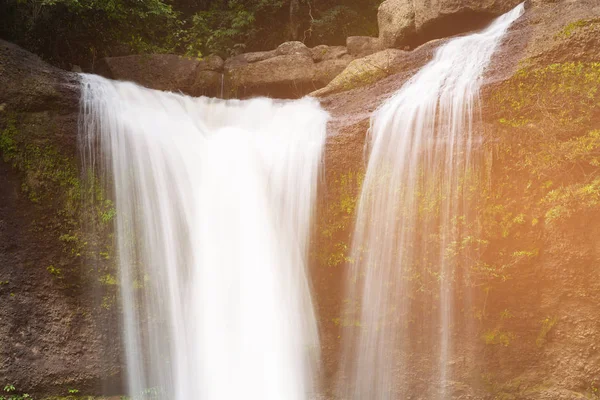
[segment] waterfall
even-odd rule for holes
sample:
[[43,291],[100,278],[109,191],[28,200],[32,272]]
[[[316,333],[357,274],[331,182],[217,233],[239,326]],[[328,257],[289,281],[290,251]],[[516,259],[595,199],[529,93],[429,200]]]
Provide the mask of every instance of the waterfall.
[[313,99],[306,98],[291,102],[278,102],[264,98],[243,101],[196,98],[146,89],[131,83],[111,81],[92,75],[82,75],[80,134],[82,153],[87,169],[107,178],[116,204],[115,233],[129,393],[136,398],[143,393],[164,399],[240,400],[298,400],[308,398],[313,390],[319,358],[318,336],[306,268],[308,238],[328,116]]
[[[352,248],[347,303],[351,305],[345,312],[347,318],[356,318],[359,328],[347,328],[341,393],[343,398],[377,400],[408,397],[411,384],[428,381],[421,373],[430,373],[434,379],[423,398],[447,398],[446,385],[452,378],[449,365],[453,359],[451,331],[457,311],[454,307],[456,289],[466,280],[467,271],[461,271],[461,258],[467,250],[451,252],[466,242],[478,240],[469,234],[476,229],[469,200],[477,172],[476,138],[473,131],[473,124],[479,110],[479,93],[483,72],[510,25],[524,12],[523,3],[480,32],[452,39],[437,50],[433,59],[377,110],[372,117],[369,143],[370,157],[359,203]],[[427,334],[435,339],[429,341],[420,334]],[[421,329],[419,336],[411,332]]]

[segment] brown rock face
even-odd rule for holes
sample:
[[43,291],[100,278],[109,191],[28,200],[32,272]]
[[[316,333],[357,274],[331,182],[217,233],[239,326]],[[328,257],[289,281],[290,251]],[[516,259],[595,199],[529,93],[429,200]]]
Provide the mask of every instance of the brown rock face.
[[[481,123],[474,129],[482,140],[481,151],[485,154],[489,188],[477,209],[484,245],[478,260],[490,268],[491,274],[477,274],[471,288],[455,295],[456,312],[452,336],[451,380],[446,389],[450,399],[564,399],[593,398],[598,389],[600,321],[595,310],[600,309],[599,269],[600,257],[595,222],[600,220],[600,202],[584,200],[574,193],[595,192],[599,170],[595,160],[600,144],[594,138],[600,125],[600,111],[594,87],[600,84],[596,30],[600,7],[596,1],[539,3],[528,8],[525,15],[515,23],[494,57],[483,86]],[[365,162],[362,155],[371,111],[380,105],[427,61],[424,46],[396,58],[397,72],[374,83],[346,87],[346,91],[333,94],[320,91],[322,104],[334,116],[330,124],[326,155],[326,181],[320,199],[312,270],[320,318],[326,379],[325,390],[334,397],[344,331],[356,328],[344,325],[344,285],[355,209]],[[427,297],[411,293],[421,307],[416,315],[412,336],[417,339],[408,354],[409,363],[396,371],[398,380],[409,384],[411,398],[433,399],[439,386],[430,366],[436,362],[429,356],[436,345],[438,328],[430,323]],[[576,143],[589,143],[586,151],[572,164]]]
[[344,46],[318,46],[310,50],[302,42],[284,42],[276,49],[271,51],[247,53],[232,57],[224,62],[219,56],[210,56],[201,60],[166,54],[126,56],[101,59],[94,72],[111,79],[131,81],[153,89],[180,92],[194,96],[241,98],[256,96],[267,96],[279,98],[298,98],[326,85],[347,66],[353,58]]
[[220,91],[221,83],[221,74],[224,64],[222,59],[217,56],[210,56],[202,60],[188,58],[170,54],[154,54],[152,55],[137,55],[105,58],[100,61],[94,72],[111,79],[131,81],[153,89],[169,91],[180,91],[192,95],[200,95],[217,96]]
[[37,57],[11,44],[0,41],[0,172],[0,377],[2,385],[13,384],[18,392],[34,395],[66,395],[69,388],[77,388],[83,393],[122,393],[120,378],[120,331],[115,311],[100,307],[95,300],[97,277],[79,255],[84,238],[79,235],[79,180],[76,139],[79,104],[79,80],[77,75],[59,70],[44,63]]

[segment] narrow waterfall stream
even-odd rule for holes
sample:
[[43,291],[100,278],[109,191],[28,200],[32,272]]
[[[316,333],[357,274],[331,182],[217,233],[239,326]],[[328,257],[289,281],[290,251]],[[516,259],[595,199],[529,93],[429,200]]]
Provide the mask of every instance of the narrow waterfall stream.
[[243,101],[196,98],[146,89],[131,83],[110,81],[93,75],[82,75],[81,146],[87,168],[109,177],[116,204],[115,239],[117,250],[129,393],[133,396],[151,392],[161,399],[248,400],[298,400],[308,398],[313,390],[319,356],[318,336],[306,268],[308,238],[328,117],[315,100],[307,98],[289,103],[262,98]]
[[[360,199],[353,242],[346,315],[356,317],[358,328],[347,329],[341,397],[349,399],[379,400],[407,398],[409,384],[420,379],[418,371],[408,357],[416,354],[420,365],[427,364],[435,385],[422,398],[447,398],[446,385],[452,378],[450,366],[453,360],[451,331],[457,311],[454,305],[455,291],[469,273],[460,269],[462,253],[451,257],[450,251],[465,241],[476,239],[468,234],[476,229],[476,222],[471,219],[468,194],[477,169],[473,123],[479,112],[478,95],[483,73],[509,27],[525,11],[523,4],[499,18],[483,31],[451,40],[437,50],[433,59],[375,112],[371,122],[370,157]],[[430,339],[411,334],[412,328],[428,326]],[[418,296],[427,300],[429,306],[419,308]],[[420,344],[432,342],[433,346],[413,351]],[[400,378],[413,374],[409,380]]]

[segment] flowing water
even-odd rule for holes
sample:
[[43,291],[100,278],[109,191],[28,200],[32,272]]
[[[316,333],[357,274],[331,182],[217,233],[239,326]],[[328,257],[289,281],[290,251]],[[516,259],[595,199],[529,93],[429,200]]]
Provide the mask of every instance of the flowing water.
[[[470,212],[469,192],[475,190],[477,167],[473,123],[478,114],[478,95],[484,70],[509,27],[525,9],[520,5],[494,22],[483,31],[450,40],[436,51],[434,58],[376,111],[372,119],[370,137],[370,158],[360,198],[352,249],[346,316],[346,325],[360,327],[345,329],[350,334],[345,346],[344,375],[341,391],[343,398],[377,400],[407,397],[409,382],[426,381],[417,366],[427,365],[435,378],[430,393],[423,398],[447,398],[446,385],[452,378],[450,365],[453,355],[451,332],[453,326],[455,290],[466,279],[459,267],[467,252],[466,247],[478,239],[468,234],[476,228]],[[430,343],[431,347],[421,346],[417,359],[407,359],[421,343]]]
[[317,331],[306,271],[307,246],[317,181],[328,116],[315,101],[307,98],[292,102],[277,102],[263,98],[244,101],[194,98],[146,89],[131,83],[110,81],[93,75],[82,75],[81,145],[87,168],[109,177],[116,204],[115,230],[129,390],[131,395],[152,394],[158,398],[182,400],[198,399],[209,400],[285,400],[306,399],[313,390],[319,355]]

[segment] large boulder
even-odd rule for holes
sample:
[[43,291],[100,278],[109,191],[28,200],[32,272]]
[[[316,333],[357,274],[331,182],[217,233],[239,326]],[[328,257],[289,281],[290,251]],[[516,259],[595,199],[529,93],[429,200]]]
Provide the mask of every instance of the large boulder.
[[311,57],[312,55],[311,50],[305,45],[301,42],[297,41],[292,41],[290,42],[285,42],[278,46],[278,47],[275,51],[275,55],[301,55]]
[[352,59],[345,47],[339,46],[320,46],[310,49],[300,42],[286,42],[273,51],[249,53],[238,55],[225,61],[225,97],[244,98],[255,96],[267,96],[279,98],[298,98],[326,85],[345,68]]
[[484,24],[490,19],[502,14],[517,6],[523,0],[418,0],[413,2],[414,6],[415,20],[415,27],[417,32],[423,32],[425,29],[432,28],[443,20],[448,20],[453,17],[454,24],[458,24],[455,17],[470,17],[473,21],[467,21],[466,27],[468,28],[470,24],[479,25],[477,20],[482,19]]
[[331,80],[327,86],[312,93],[312,96],[319,97],[372,84],[388,76],[398,72],[398,69],[403,67],[403,61],[406,57],[408,53],[405,51],[397,49],[387,49],[364,57],[356,59],[349,63],[345,69],[338,75]]
[[217,56],[209,56],[202,60],[170,54],[153,54],[149,55],[135,55],[119,57],[111,57],[102,59],[96,67],[93,72],[111,79],[131,81],[152,89],[171,91],[179,91],[193,95],[217,95],[221,85],[221,73],[223,69],[223,60]]
[[386,0],[380,6],[378,11],[379,39],[383,47],[413,47],[432,39],[441,38],[481,28],[490,22],[493,18],[506,12],[519,4],[522,0],[417,0],[413,1],[399,0]]
[[379,6],[378,13],[379,39],[382,46],[387,48],[398,47],[403,44],[407,43],[416,35],[415,18],[415,9],[412,1],[400,0],[386,0]]

